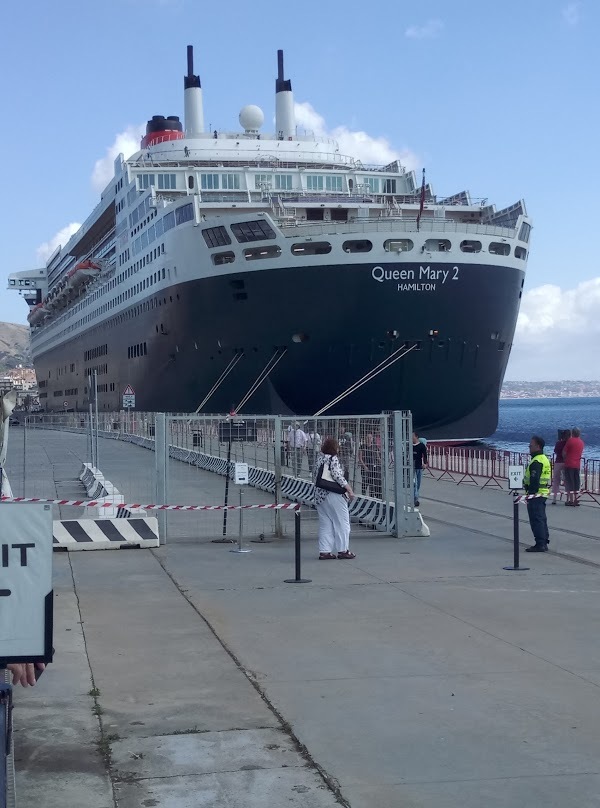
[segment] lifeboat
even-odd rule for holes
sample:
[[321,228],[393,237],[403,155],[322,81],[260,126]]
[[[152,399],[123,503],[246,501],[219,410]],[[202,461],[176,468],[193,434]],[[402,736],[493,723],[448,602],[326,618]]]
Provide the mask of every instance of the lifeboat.
[[47,314],[47,310],[43,302],[34,306],[31,310],[27,318],[30,325],[35,325],[40,324]]
[[98,274],[101,268],[99,265],[88,259],[78,263],[74,268],[67,273],[66,280],[67,288],[75,290],[88,283]]

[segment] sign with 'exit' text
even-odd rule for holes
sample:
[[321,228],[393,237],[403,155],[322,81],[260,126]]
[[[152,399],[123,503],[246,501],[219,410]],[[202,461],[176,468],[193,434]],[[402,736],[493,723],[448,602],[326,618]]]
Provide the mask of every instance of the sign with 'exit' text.
[[0,503],[0,664],[19,662],[52,661],[53,596],[52,587],[52,548],[53,538],[51,505],[39,504],[22,504]]

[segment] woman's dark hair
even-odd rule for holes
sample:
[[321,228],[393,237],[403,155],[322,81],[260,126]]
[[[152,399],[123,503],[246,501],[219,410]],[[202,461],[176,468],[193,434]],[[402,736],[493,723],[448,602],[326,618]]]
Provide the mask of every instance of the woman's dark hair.
[[569,429],[564,429],[566,430],[562,430],[561,438],[562,440],[566,440],[570,438],[571,436],[571,430]]
[[323,442],[321,448],[322,453],[334,456],[339,454],[339,444],[335,437],[326,437]]

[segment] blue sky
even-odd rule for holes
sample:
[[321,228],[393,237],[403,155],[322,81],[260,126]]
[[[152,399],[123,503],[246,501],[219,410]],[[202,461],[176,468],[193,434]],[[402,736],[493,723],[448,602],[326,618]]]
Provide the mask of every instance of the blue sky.
[[101,3],[34,0],[5,8],[1,60],[5,122],[1,128],[5,204],[2,215],[4,258],[0,271],[0,321],[26,322],[27,307],[16,295],[4,291],[8,272],[40,265],[37,250],[68,224],[83,221],[99,199],[92,177],[96,163],[107,155],[119,133],[132,133],[153,114],[182,114],[186,44],[193,44],[204,91],[205,119],[213,128],[236,129],[240,106],[253,102],[263,107],[268,122],[273,115],[276,48],[283,47],[297,102],[310,102],[307,118],[351,144],[360,130],[375,140],[365,143],[368,154],[402,153],[410,165],[426,167],[429,181],[440,196],[465,189],[502,207],[524,197],[535,227],[518,335],[508,373],[509,378],[600,378],[600,363],[590,345],[600,337],[600,270],[592,252],[597,214],[593,198],[599,180],[597,86],[600,65],[596,37],[600,24],[600,4],[592,0],[506,0],[502,2],[373,0],[300,4],[267,1],[214,3],[191,0],[105,0]]

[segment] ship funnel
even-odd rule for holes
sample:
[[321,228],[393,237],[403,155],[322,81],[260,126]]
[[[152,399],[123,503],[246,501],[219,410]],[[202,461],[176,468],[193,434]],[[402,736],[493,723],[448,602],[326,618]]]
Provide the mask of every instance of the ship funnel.
[[193,70],[193,46],[187,46],[187,74],[184,78],[184,101],[185,123],[185,137],[194,137],[204,132],[203,102],[201,84],[199,75],[194,75]]
[[277,54],[278,60],[278,76],[276,80],[276,130],[278,139],[283,140],[291,140],[296,134],[296,129],[293,94],[292,90],[291,81],[284,79],[284,73],[283,50],[278,50]]

